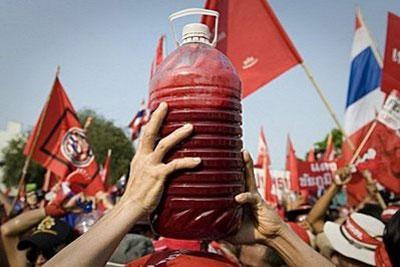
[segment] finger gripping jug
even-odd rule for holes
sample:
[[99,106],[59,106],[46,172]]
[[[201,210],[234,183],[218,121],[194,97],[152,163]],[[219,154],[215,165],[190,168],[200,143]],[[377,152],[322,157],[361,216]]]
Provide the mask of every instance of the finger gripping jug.
[[[158,68],[150,83],[150,107],[153,111],[163,100],[168,103],[169,111],[160,133],[161,139],[186,123],[191,123],[194,127],[193,135],[179,145],[167,155],[165,162],[178,158],[187,157],[201,157],[202,163],[195,169],[176,172],[168,177],[164,194],[159,205],[151,216],[152,227],[159,235],[179,239],[197,239],[210,240],[223,238],[234,233],[240,226],[242,214],[242,210],[234,200],[235,195],[244,191],[243,162],[241,154],[242,145],[241,112],[241,83],[239,77],[228,58],[214,47],[217,36],[210,44],[210,32],[206,25],[198,23],[187,24],[183,29],[183,36],[178,48],[169,55]],[[196,9],[191,9],[178,12],[170,16],[171,21],[178,17],[195,14],[216,15],[216,27],[215,32],[217,32],[218,13],[210,10]]]

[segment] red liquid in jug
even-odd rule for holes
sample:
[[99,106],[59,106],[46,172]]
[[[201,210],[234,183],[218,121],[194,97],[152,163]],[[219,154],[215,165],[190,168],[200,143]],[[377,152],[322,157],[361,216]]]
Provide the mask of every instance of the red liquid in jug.
[[164,137],[186,123],[191,123],[194,127],[193,135],[179,145],[166,157],[165,162],[182,157],[200,157],[203,163],[195,169],[176,172],[169,176],[161,202],[151,217],[152,226],[156,233],[162,236],[180,239],[197,239],[210,240],[223,238],[236,232],[241,225],[242,210],[234,200],[234,196],[244,191],[244,177],[243,170],[244,166],[241,154],[242,145],[241,112],[241,82],[230,61],[218,50],[206,44],[198,43],[192,43],[181,46],[165,59],[151,80],[150,106],[153,111],[162,101],[167,102],[169,111],[160,133],[160,138]]

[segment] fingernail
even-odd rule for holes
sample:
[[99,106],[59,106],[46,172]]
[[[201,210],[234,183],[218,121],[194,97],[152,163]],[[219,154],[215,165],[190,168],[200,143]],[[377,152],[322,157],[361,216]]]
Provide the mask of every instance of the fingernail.
[[236,201],[240,201],[243,200],[243,196],[241,195],[236,195],[235,198]]
[[194,162],[199,163],[201,162],[201,158],[200,157],[196,157],[192,159]]
[[167,107],[167,103],[163,101],[163,102],[160,103],[160,107],[164,108]]
[[191,125],[193,124],[188,123],[184,124],[183,128],[186,129],[190,129],[194,126]]

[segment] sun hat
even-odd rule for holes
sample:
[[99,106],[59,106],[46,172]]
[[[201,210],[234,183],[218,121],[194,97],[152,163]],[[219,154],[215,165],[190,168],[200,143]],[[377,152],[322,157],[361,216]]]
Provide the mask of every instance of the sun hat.
[[384,224],[374,217],[359,213],[352,213],[344,222],[343,224],[338,224],[331,222],[326,222],[324,226],[324,231],[334,250],[345,256],[373,266],[390,266],[387,262],[388,257],[381,238],[384,231]]

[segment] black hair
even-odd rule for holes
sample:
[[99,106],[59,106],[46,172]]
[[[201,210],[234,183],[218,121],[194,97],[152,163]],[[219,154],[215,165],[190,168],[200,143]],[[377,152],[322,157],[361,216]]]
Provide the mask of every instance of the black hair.
[[377,204],[374,204],[368,203],[364,205],[365,206],[356,212],[371,216],[379,220],[381,220],[381,215],[383,210],[381,206]]
[[400,211],[399,209],[392,217],[388,222],[386,225],[384,232],[383,239],[387,253],[388,253],[390,259],[393,266],[400,266],[400,215]]

